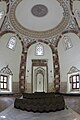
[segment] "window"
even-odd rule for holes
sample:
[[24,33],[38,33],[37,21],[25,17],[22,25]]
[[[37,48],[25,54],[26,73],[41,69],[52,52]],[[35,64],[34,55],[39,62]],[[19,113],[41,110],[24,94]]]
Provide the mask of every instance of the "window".
[[0,20],[1,20],[4,14],[4,10],[0,11]]
[[14,36],[10,38],[8,42],[7,47],[12,50],[14,50],[16,45],[16,41],[17,43],[16,38],[15,36]]
[[70,77],[70,83],[72,83],[72,89],[79,89],[79,83],[80,85],[79,80],[79,75],[74,75]]
[[76,18],[77,17],[80,21],[80,11],[78,11],[77,8],[74,12]]
[[67,50],[71,48],[72,48],[72,43],[70,37],[66,35],[66,37],[65,35],[63,39],[64,41],[65,50]]
[[38,45],[37,43],[36,50],[36,55],[40,56],[43,55],[44,51],[43,46],[40,42]]
[[2,75],[0,77],[0,89],[7,90],[8,88],[8,76]]

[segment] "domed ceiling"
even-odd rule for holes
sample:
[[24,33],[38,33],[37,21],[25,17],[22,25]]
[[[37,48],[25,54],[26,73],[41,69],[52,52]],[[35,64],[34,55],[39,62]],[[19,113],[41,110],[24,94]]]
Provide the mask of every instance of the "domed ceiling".
[[63,1],[64,0],[41,0],[43,1],[39,0],[16,0],[12,6],[10,10],[10,15],[9,13],[10,21],[15,30],[22,34],[30,37],[39,38],[44,38],[56,35],[60,33],[65,29],[68,24],[70,16],[69,13],[67,6]]
[[16,8],[15,12],[15,16],[18,22],[24,27],[31,30],[36,31],[45,31],[53,28],[57,26],[61,21],[63,17],[63,9],[60,5],[59,2],[58,2],[55,0],[50,0],[50,3],[49,0],[42,0],[44,1],[38,0],[36,3],[36,0],[24,0],[20,2]]

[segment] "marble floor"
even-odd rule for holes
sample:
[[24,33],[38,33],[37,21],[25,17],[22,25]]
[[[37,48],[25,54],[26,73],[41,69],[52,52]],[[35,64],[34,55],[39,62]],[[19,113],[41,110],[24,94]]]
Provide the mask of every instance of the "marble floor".
[[4,97],[0,96],[0,112],[4,110],[12,104],[14,103],[15,97],[8,97],[10,96]]
[[14,103],[15,98],[19,98],[23,95],[19,93],[20,94],[16,94],[12,95],[14,94],[11,95],[7,94],[9,95],[3,94],[4,95],[0,94],[0,112],[4,110],[10,106],[10,105]]
[[[64,96],[66,104],[68,109],[65,108],[65,110],[55,112],[45,113],[36,113],[24,111],[17,109],[14,108],[14,104],[13,104],[15,97],[0,97],[0,110],[1,108],[1,106],[3,106],[2,108],[5,108],[5,110],[2,109],[2,112],[0,112],[0,120],[80,120],[80,97],[74,97],[66,96],[65,98]],[[6,108],[7,107],[9,108]]]
[[70,107],[72,109],[79,114],[80,114],[80,96],[64,96],[65,101],[66,105]]
[[24,111],[17,109],[14,108],[14,104],[12,104],[12,105],[8,107],[8,108],[1,112],[0,113],[0,120],[80,120],[80,115],[72,110],[72,109],[68,107],[69,108],[61,111],[46,113],[36,113]]

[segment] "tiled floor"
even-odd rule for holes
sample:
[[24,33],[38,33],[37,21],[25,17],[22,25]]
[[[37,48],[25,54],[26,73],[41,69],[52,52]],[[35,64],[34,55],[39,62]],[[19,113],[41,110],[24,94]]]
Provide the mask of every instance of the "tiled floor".
[[[7,108],[7,109],[1,112],[0,113],[0,120],[80,120],[80,115],[75,112],[70,108],[69,107],[75,108],[76,110],[76,107],[78,111],[79,110],[78,112],[80,112],[80,101],[80,97],[71,97],[67,96],[69,97],[65,97],[66,105],[70,106],[67,108],[69,109],[67,109],[60,111],[56,112],[44,113],[36,113],[24,111],[18,110],[20,109],[15,109],[14,106],[14,104],[13,104]],[[11,104],[11,102],[13,103],[14,99],[14,97],[12,101],[10,101]],[[9,100],[8,97],[5,102]],[[0,99],[1,101],[1,96]],[[76,104],[79,103],[78,105]]]

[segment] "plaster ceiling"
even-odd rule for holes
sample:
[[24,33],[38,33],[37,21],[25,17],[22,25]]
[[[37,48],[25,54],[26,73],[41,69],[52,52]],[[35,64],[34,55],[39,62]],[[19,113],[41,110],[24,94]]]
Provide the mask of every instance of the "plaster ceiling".
[[[39,0],[24,0],[20,2],[16,8],[15,13],[16,18],[19,23],[24,27],[31,30],[36,31],[45,31],[53,28],[57,26],[61,21],[63,17],[63,12],[64,12],[63,8],[59,5],[61,4],[56,0],[41,0],[43,1]],[[42,14],[46,14],[46,15],[39,17],[40,13],[39,15],[40,11]],[[36,14],[38,15],[33,15],[31,11],[33,7],[34,14],[38,13]],[[44,9],[48,8],[47,9],[47,10]],[[43,7],[41,6],[44,5]]]
[[52,36],[57,35],[57,34],[62,32],[68,24],[70,15],[69,16],[69,12],[67,6],[63,1],[64,0],[42,0],[44,1],[38,0],[18,0],[18,1],[16,0],[12,6],[10,10],[10,14],[9,16],[11,23],[15,29],[16,30],[20,33],[24,35],[26,35],[30,37],[44,38]]

